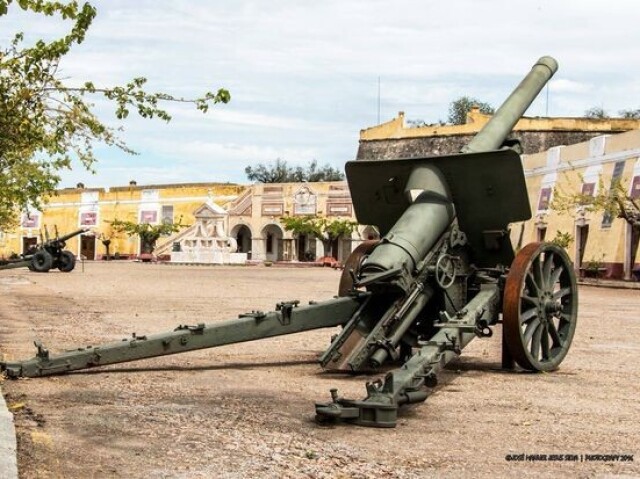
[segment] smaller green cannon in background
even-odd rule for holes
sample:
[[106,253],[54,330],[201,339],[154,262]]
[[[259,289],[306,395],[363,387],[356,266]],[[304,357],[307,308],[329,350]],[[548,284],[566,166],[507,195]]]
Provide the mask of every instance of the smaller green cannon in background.
[[390,364],[402,365],[366,386],[366,397],[361,400],[344,399],[332,388],[330,401],[317,403],[315,410],[318,421],[340,421],[375,427],[395,427],[400,406],[424,401],[437,384],[437,373],[475,338],[492,337],[495,325],[502,323],[503,368],[512,368],[516,365],[531,371],[551,371],[558,367],[569,350],[577,323],[578,297],[575,274],[566,251],[550,243],[531,243],[515,254],[510,240],[509,224],[530,219],[531,212],[521,159],[508,138],[511,130],[558,68],[555,59],[543,56],[489,121],[460,154],[439,157],[347,162],[346,172],[358,223],[378,226],[382,240],[360,244],[347,260],[336,298],[301,306],[298,301],[280,302],[273,312],[252,311],[232,320],[179,326],[175,330],[61,353],[53,356],[38,340],[36,357],[25,361],[0,364],[9,377],[36,377],[253,340],[340,325],[342,329],[319,360],[324,369],[352,373],[373,371]]
[[64,249],[66,246],[66,241],[89,230],[86,228],[82,228],[59,237],[57,227],[54,227],[55,231],[55,237],[51,239],[45,225],[44,233],[44,237],[41,238],[41,242],[15,260],[7,260],[0,264],[0,270],[27,267],[32,271],[39,272],[48,272],[51,268],[56,268],[63,272],[70,272],[75,268],[76,258],[72,252]]

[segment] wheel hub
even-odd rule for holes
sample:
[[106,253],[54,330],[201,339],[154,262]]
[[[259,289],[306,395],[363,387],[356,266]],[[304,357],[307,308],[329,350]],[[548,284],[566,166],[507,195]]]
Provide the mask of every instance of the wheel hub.
[[550,300],[545,300],[543,305],[543,309],[547,316],[552,315],[553,315],[561,310],[562,308],[561,304],[557,301],[552,299]]

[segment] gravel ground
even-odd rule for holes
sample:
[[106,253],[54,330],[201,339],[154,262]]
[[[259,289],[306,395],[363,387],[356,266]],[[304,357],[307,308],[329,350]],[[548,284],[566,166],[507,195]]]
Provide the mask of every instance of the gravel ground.
[[[155,359],[58,377],[4,381],[2,388],[17,425],[19,470],[22,478],[177,478],[312,477],[316,478],[417,477],[589,477],[640,477],[640,404],[638,399],[640,336],[640,292],[581,287],[579,326],[570,352],[559,371],[547,375],[500,371],[500,331],[492,338],[473,341],[460,358],[442,374],[440,385],[426,403],[403,409],[397,428],[382,430],[343,425],[321,426],[314,423],[314,400],[328,400],[330,387],[338,387],[343,397],[363,398],[366,376],[352,377],[323,373],[315,361],[336,331],[322,330]],[[89,263],[70,273],[37,274],[24,270],[0,271],[0,351],[7,360],[33,357],[33,340],[40,339],[53,351],[121,339],[135,332],[142,334],[172,330],[176,325],[229,319],[253,309],[271,310],[278,300],[323,300],[335,295],[340,272],[322,268],[194,267],[123,263]],[[633,454],[633,463],[588,455]],[[562,461],[531,460],[535,455],[563,454]],[[525,460],[507,461],[507,455],[522,455]]]

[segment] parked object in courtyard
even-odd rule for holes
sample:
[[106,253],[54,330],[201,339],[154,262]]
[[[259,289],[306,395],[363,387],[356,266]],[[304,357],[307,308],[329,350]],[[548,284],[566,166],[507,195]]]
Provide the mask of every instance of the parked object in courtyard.
[[50,240],[48,232],[45,226],[45,235],[41,242],[29,251],[14,260],[8,260],[4,264],[0,264],[0,269],[10,269],[24,267],[28,267],[31,271],[42,272],[48,272],[51,268],[56,268],[63,272],[70,272],[75,268],[76,258],[72,252],[64,249],[66,245],[66,241],[89,230],[86,228],[82,228],[62,236],[58,235],[57,226],[55,229],[55,237]]
[[342,421],[377,427],[395,427],[399,406],[424,401],[437,382],[437,373],[475,337],[491,337],[494,325],[503,322],[503,367],[519,366],[530,371],[550,371],[558,367],[568,352],[576,326],[578,303],[576,281],[572,265],[564,249],[549,243],[530,243],[515,256],[509,237],[508,225],[532,217],[520,158],[506,136],[558,67],[554,59],[543,57],[461,154],[430,158],[348,162],[346,171],[358,223],[375,225],[383,235],[381,241],[366,241],[347,259],[340,282],[338,298],[302,306],[298,301],[280,302],[273,312],[252,311],[232,320],[207,324],[181,325],[171,332],[139,337],[95,347],[87,347],[53,356],[39,341],[36,356],[28,361],[1,364],[9,377],[35,377],[339,325],[343,326],[319,361],[325,369],[348,372],[369,372],[395,361],[403,364],[379,380],[367,384],[367,396],[361,400],[344,399],[333,389],[329,401],[316,404],[316,417],[322,421]]

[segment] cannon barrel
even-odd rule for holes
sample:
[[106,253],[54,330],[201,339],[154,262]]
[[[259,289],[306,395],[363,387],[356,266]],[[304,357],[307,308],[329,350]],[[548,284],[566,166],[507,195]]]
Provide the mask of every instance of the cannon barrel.
[[403,267],[411,271],[415,269],[419,262],[423,260],[441,235],[447,230],[454,218],[454,209],[445,179],[438,168],[432,165],[414,169],[405,188],[405,194],[410,195],[417,191],[417,197],[387,234],[383,237],[381,242],[366,259],[361,268],[361,272],[364,276]]
[[[363,263],[360,273],[364,276],[400,268],[411,271],[420,263],[451,224],[455,216],[455,211],[448,184],[439,168],[432,164],[418,167],[412,171],[404,188],[404,194],[411,199],[411,204]],[[464,153],[478,153],[499,149],[517,122],[558,68],[557,61],[550,56],[540,58],[491,119],[463,150]]]
[[521,82],[495,113],[490,120],[475,136],[466,147],[461,150],[465,153],[480,152],[495,150],[501,146],[515,125],[550,79],[557,70],[558,66],[557,61],[548,55],[540,58],[532,68],[530,72]]
[[86,232],[90,230],[87,228],[81,228],[65,235],[58,237],[53,240],[50,240],[46,242],[48,243],[52,243],[53,241],[60,242],[65,242],[65,241],[78,235]]

